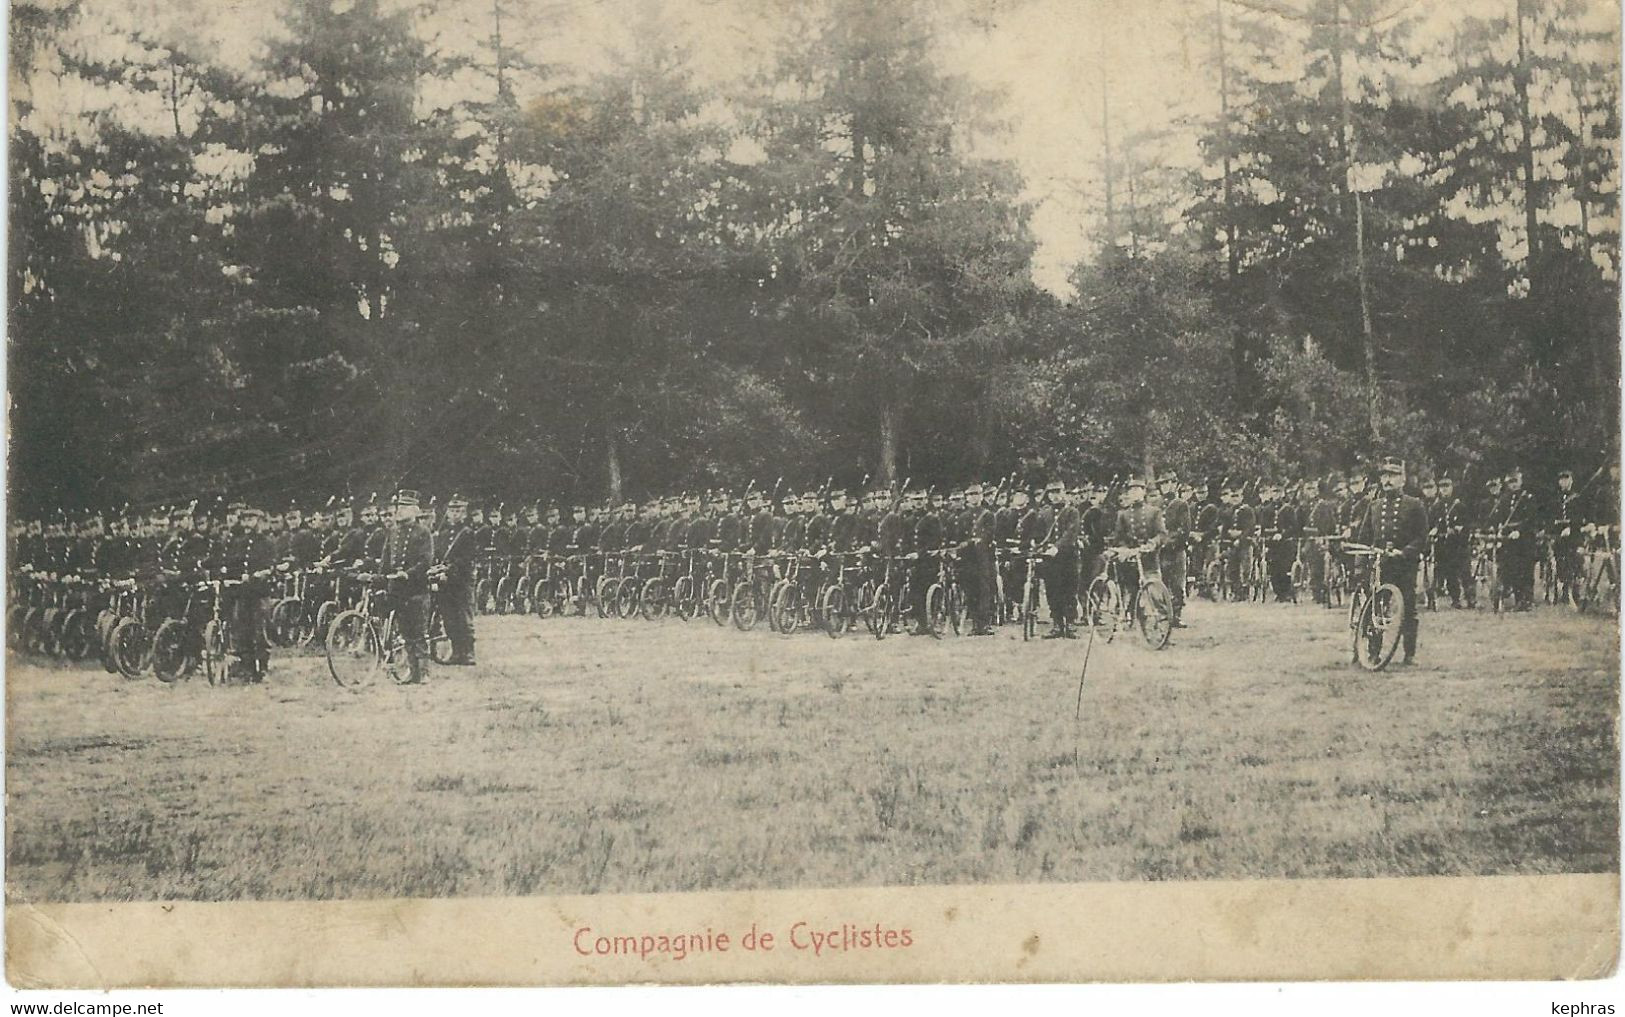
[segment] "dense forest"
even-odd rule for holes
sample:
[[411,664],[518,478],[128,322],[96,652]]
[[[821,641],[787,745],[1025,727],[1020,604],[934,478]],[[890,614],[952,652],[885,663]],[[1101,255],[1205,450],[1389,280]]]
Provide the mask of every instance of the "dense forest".
[[[588,499],[766,481],[881,478],[927,483],[1180,467],[1188,475],[1341,468],[1394,452],[1435,471],[1594,469],[1618,451],[1619,72],[1616,6],[1572,0],[1492,0],[1450,14],[1395,0],[1186,0],[1175,4],[1202,98],[1151,130],[1111,111],[1124,95],[1101,83],[1098,152],[1086,170],[1087,238],[1064,295],[1034,283],[1033,184],[995,142],[1022,109],[957,66],[955,40],[1022,0],[823,0],[717,8],[716,18],[762,18],[773,43],[748,75],[700,75],[655,2],[624,3],[630,44],[590,73],[558,69],[547,26],[569,6],[505,0],[274,0],[264,36],[231,53],[138,6],[20,0],[11,6],[9,327],[10,479],[14,510],[168,502],[221,493],[273,499],[407,485],[500,498]],[[71,117],[62,96],[102,96]]]

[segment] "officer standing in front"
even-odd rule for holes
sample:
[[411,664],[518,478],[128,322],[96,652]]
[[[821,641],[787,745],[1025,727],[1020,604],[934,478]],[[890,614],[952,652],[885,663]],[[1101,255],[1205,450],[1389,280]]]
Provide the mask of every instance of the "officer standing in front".
[[432,536],[419,521],[419,497],[416,491],[402,489],[394,496],[381,557],[381,567],[394,603],[400,631],[406,642],[410,676],[401,684],[417,684],[423,681],[423,660],[427,655],[426,634],[429,594],[429,573],[434,557]]
[[1398,586],[1401,592],[1403,607],[1401,630],[1402,648],[1402,665],[1412,665],[1417,648],[1419,623],[1416,600],[1416,582],[1419,563],[1428,541],[1428,522],[1426,512],[1420,499],[1404,493],[1405,466],[1403,461],[1392,456],[1383,460],[1380,469],[1380,491],[1371,499],[1353,539],[1377,548],[1386,555],[1382,568],[1384,581]]

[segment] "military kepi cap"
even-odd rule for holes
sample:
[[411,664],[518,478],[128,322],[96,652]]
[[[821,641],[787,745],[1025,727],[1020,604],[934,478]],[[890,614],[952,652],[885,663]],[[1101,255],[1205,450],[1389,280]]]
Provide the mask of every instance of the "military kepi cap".
[[1403,474],[1405,471],[1405,464],[1403,460],[1397,457],[1390,456],[1384,458],[1380,466],[1380,472],[1384,474]]
[[394,494],[392,501],[392,505],[401,506],[418,507],[420,502],[419,491],[408,489],[401,489]]

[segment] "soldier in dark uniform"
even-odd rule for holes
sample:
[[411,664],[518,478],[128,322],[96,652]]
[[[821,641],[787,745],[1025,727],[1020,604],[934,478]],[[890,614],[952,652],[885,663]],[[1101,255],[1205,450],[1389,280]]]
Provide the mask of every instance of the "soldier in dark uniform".
[[399,630],[406,642],[409,676],[402,684],[419,684],[424,678],[423,660],[428,656],[426,640],[430,590],[430,570],[435,561],[434,538],[419,520],[420,497],[416,491],[400,490],[392,499],[389,524],[380,561],[380,570],[387,583]]
[[[1249,570],[1258,526],[1256,509],[1243,500],[1240,486],[1232,486],[1230,493],[1230,504],[1231,512],[1226,522],[1226,535],[1231,541],[1230,557],[1228,567],[1234,600],[1247,600],[1248,592],[1241,583]],[[1252,576],[1252,582],[1258,582],[1260,577]]]
[[365,534],[363,542],[363,556],[367,562],[376,563],[381,559],[388,534],[388,529],[382,520],[376,494],[360,509],[360,525]]
[[[1166,532],[1162,512],[1146,501],[1146,480],[1137,474],[1130,474],[1122,491],[1121,506],[1115,516],[1110,544],[1113,548],[1139,555],[1143,561],[1153,565],[1158,562],[1161,549],[1166,544]],[[1139,574],[1135,567],[1122,567],[1118,571],[1122,595],[1130,604],[1139,591]]]
[[1403,610],[1401,629],[1403,665],[1412,665],[1417,648],[1419,622],[1416,599],[1416,584],[1419,562],[1426,545],[1428,525],[1426,512],[1419,498],[1404,493],[1405,467],[1402,460],[1389,456],[1380,467],[1381,490],[1370,502],[1368,511],[1362,514],[1354,539],[1378,549],[1386,554],[1382,569],[1384,581],[1398,586],[1402,594]]
[[476,534],[468,519],[469,500],[455,493],[447,502],[444,520],[433,541],[435,555],[434,568],[431,575],[437,588],[434,592],[435,601],[444,620],[451,647],[449,665],[471,666],[475,663],[474,572],[478,549]]
[[1444,475],[1437,484],[1438,497],[1434,511],[1429,520],[1434,544],[1435,566],[1442,592],[1449,596],[1453,608],[1462,608],[1464,595],[1470,607],[1475,597],[1470,568],[1468,512],[1464,503],[1456,497],[1453,478]]
[[1586,522],[1586,510],[1578,494],[1573,488],[1573,473],[1567,469],[1558,473],[1556,492],[1553,497],[1546,528],[1552,547],[1557,577],[1562,596],[1572,600],[1577,594],[1581,575],[1580,540],[1582,528]]
[[268,646],[263,637],[266,598],[270,595],[269,573],[276,564],[271,537],[262,531],[264,511],[251,506],[237,506],[239,524],[228,540],[222,571],[227,578],[236,578],[242,581],[228,602],[234,644],[239,660],[241,676],[253,681],[262,681],[268,669]]
[[1059,481],[1052,481],[1046,488],[1046,496],[1055,509],[1045,550],[1047,560],[1043,576],[1053,628],[1043,638],[1075,638],[1073,625],[1077,594],[1082,521],[1080,510],[1071,503],[1065,484]]
[[1538,552],[1535,534],[1538,513],[1533,497],[1523,489],[1522,470],[1515,468],[1505,476],[1502,512],[1498,521],[1505,540],[1502,552],[1502,571],[1503,587],[1511,593],[1518,611],[1530,611],[1533,606],[1534,570]]
[[847,492],[838,488],[829,493],[828,531],[827,546],[833,554],[848,554],[858,547],[858,517],[849,510],[849,498]]
[[1074,588],[1086,590],[1105,569],[1105,550],[1115,530],[1115,515],[1106,508],[1105,503],[1108,492],[1106,486],[1097,483],[1083,482],[1070,493],[1070,503],[1078,508],[1080,515],[1080,530],[1078,560],[1078,581]]
[[965,492],[966,508],[962,523],[963,539],[959,542],[962,558],[961,581],[966,594],[966,605],[972,621],[972,636],[992,635],[996,593],[994,545],[995,514],[984,502],[985,490],[980,484],[972,484]]
[[1163,501],[1161,512],[1165,535],[1160,552],[1160,568],[1162,580],[1171,593],[1174,613],[1172,625],[1176,628],[1187,627],[1182,619],[1187,577],[1187,547],[1192,525],[1192,506],[1180,497],[1177,471],[1169,470],[1158,481]]
[[[1267,582],[1269,578],[1269,553],[1279,541],[1278,518],[1282,507],[1277,500],[1278,488],[1272,480],[1260,480],[1257,487],[1258,504],[1255,509],[1257,537],[1262,549],[1262,556],[1264,562],[1263,575],[1256,576],[1255,580],[1261,583]],[[1277,602],[1284,598],[1276,597]]]
[[931,553],[942,548],[944,536],[943,520],[940,513],[931,503],[934,499],[940,506],[940,495],[914,491],[909,494],[908,502],[911,512],[907,531],[910,535],[908,553],[915,555],[912,566],[910,614],[914,623],[912,635],[929,635],[927,611],[928,590],[937,580],[939,559]]
[[1221,505],[1212,499],[1210,482],[1204,479],[1193,490],[1194,508],[1193,530],[1191,536],[1193,555],[1191,566],[1194,570],[1203,591],[1210,598],[1216,598],[1217,591],[1207,587],[1207,567],[1214,558],[1221,533],[1220,517]]
[[318,535],[313,522],[308,525],[297,505],[290,507],[286,516],[287,523],[290,528],[288,538],[281,560],[288,562],[292,569],[301,570],[310,568],[320,557],[320,547]]
[[1295,596],[1292,579],[1292,568],[1297,556],[1298,543],[1304,531],[1304,507],[1296,497],[1287,498],[1283,492],[1271,491],[1281,495],[1276,504],[1273,533],[1266,535],[1266,566],[1275,602],[1291,602]]
[[745,533],[743,516],[733,504],[726,490],[719,490],[713,507],[716,520],[716,536],[718,551],[726,553],[733,553],[739,549]]

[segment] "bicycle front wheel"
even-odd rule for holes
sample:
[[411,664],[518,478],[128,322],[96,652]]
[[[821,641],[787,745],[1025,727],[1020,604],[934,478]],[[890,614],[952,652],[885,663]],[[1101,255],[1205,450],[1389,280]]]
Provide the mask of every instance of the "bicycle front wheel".
[[1366,671],[1379,671],[1386,667],[1399,647],[1403,625],[1403,597],[1400,590],[1392,584],[1383,584],[1369,597],[1365,599],[1361,615],[1355,629],[1354,648],[1356,662]]
[[825,589],[820,605],[820,612],[825,632],[832,638],[840,638],[844,635],[849,623],[846,613],[846,596],[844,588],[839,585],[831,585]]
[[210,685],[224,685],[229,679],[229,663],[227,647],[227,635],[224,624],[212,618],[206,625],[203,634],[202,658],[206,677]]
[[333,621],[325,639],[326,654],[330,673],[336,683],[343,687],[357,687],[375,680],[384,663],[382,642],[374,624],[367,616],[358,611],[351,610],[340,613]]
[[947,599],[945,587],[938,582],[929,587],[926,595],[925,614],[927,630],[932,637],[938,639],[942,638],[947,626]]
[[735,585],[732,595],[730,608],[732,620],[736,628],[742,631],[748,631],[754,627],[759,619],[759,611],[755,592],[749,581],[741,581]]
[[730,590],[725,580],[717,579],[710,583],[705,603],[706,613],[717,626],[726,626],[731,614]]

